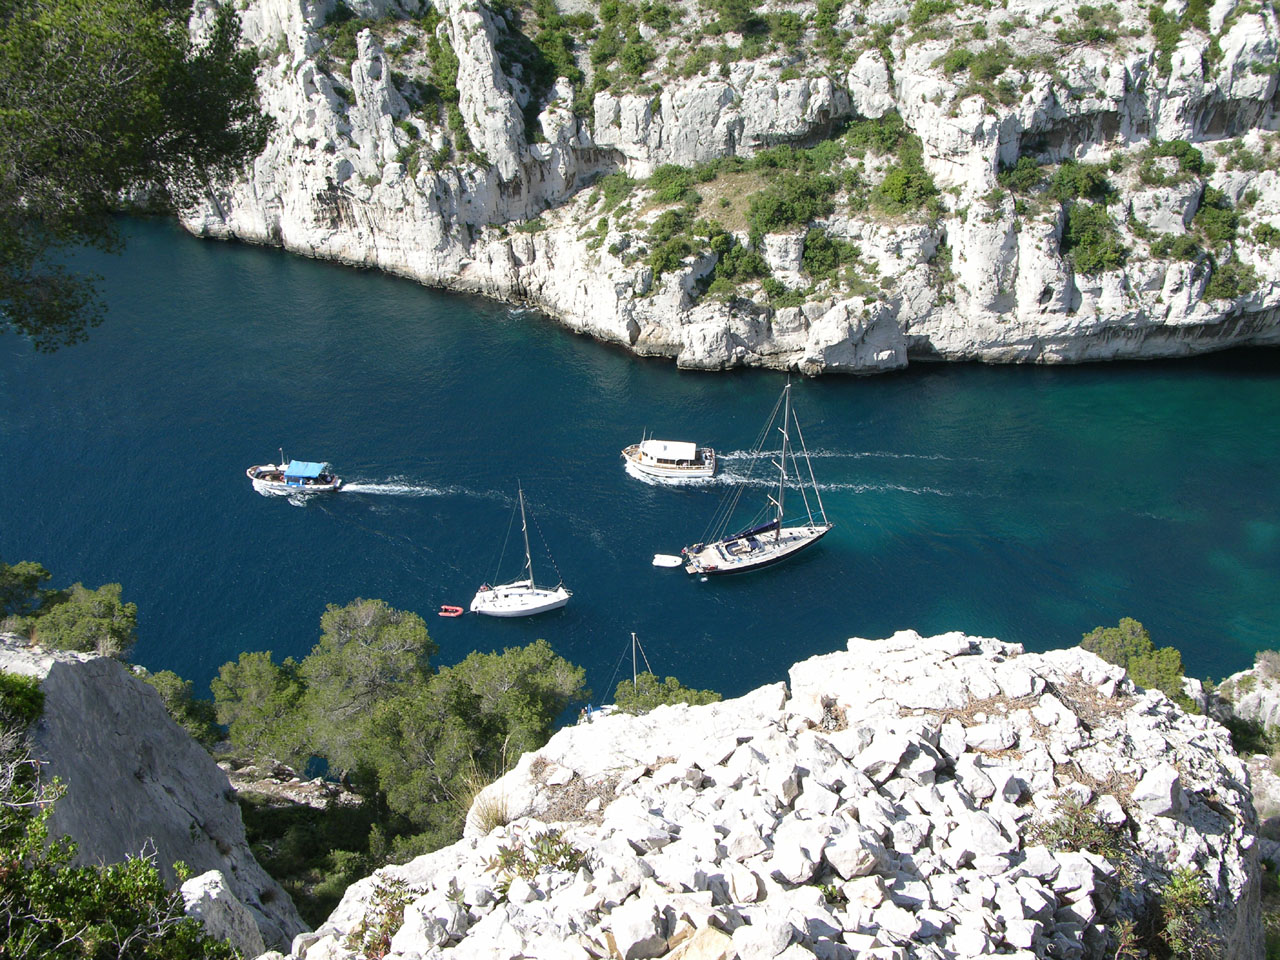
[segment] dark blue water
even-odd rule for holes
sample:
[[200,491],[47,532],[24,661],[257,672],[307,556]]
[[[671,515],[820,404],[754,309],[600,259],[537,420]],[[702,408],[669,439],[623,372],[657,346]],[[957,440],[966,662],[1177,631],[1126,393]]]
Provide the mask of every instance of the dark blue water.
[[[732,694],[781,678],[794,660],[838,648],[851,635],[878,637],[907,626],[926,634],[955,629],[1045,648],[1076,642],[1090,628],[1130,615],[1145,622],[1157,643],[1178,645],[1192,674],[1219,677],[1249,664],[1255,651],[1280,644],[1280,357],[1274,351],[1189,362],[1046,369],[935,365],[892,376],[798,381],[793,394],[835,532],[793,563],[748,576],[702,582],[649,561],[700,538],[724,490],[651,488],[625,475],[617,452],[644,431],[737,452],[749,448],[785,381],[776,373],[693,374],[570,334],[535,314],[268,250],[198,241],[165,224],[133,223],[124,256],[82,255],[76,264],[101,274],[110,317],[86,344],[43,357],[13,336],[0,338],[0,558],[41,560],[61,584],[119,582],[139,608],[138,663],[174,670],[204,687],[222,663],[251,648],[302,657],[316,641],[324,605],[373,596],[424,615],[444,662],[542,637],[586,671],[600,699],[636,630],[657,672]],[[534,517],[574,597],[563,611],[524,621],[437,618],[440,603],[465,604],[494,569],[520,478]],[[276,459],[279,445],[293,458],[330,460],[357,490],[300,506],[252,492],[244,467]],[[534,562],[540,581],[556,580],[535,535]],[[514,540],[503,573],[516,576]]]

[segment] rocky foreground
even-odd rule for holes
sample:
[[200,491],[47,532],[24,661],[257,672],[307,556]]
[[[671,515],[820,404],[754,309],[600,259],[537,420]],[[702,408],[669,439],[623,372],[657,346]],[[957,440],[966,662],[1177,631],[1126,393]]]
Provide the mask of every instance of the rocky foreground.
[[[293,941],[296,960],[333,960],[383,954],[405,960],[648,958],[951,958],[1002,955],[1068,958],[1112,956],[1123,936],[1182,935],[1185,949],[1211,947],[1226,959],[1263,956],[1255,820],[1246,772],[1216,721],[1186,714],[1159,692],[1137,690],[1119,669],[1078,648],[1028,655],[1018,646],[955,634],[926,638],[903,631],[886,640],[850,640],[847,650],[795,665],[789,680],[709,707],[664,707],[642,717],[613,715],[563,730],[475,799],[464,841],[354,884],[327,923]],[[1191,922],[1175,931],[1158,904],[1161,895]],[[1202,909],[1176,896],[1190,885],[1204,893]]]
[[[236,6],[261,59],[260,88],[276,132],[246,177],[183,214],[196,234],[264,243],[540,308],[576,330],[696,369],[761,366],[810,372],[895,370],[916,359],[1052,362],[1183,355],[1247,344],[1280,344],[1280,153],[1275,139],[1280,25],[1271,2],[1075,4],[1060,0],[763,2],[740,33],[725,29],[729,0],[485,3],[474,0],[249,0]],[[806,148],[825,142],[824,173],[841,182],[830,202],[752,234],[749,208],[764,186],[759,173],[723,171],[693,184],[701,206],[681,225],[688,192],[668,195],[641,181],[665,163],[694,168],[784,145]],[[1048,177],[1067,160],[1104,164],[1109,191],[1056,196],[1048,187],[998,181],[1024,159]],[[900,118],[930,185],[915,175],[901,143],[878,153],[838,140],[845,124]],[[563,70],[579,79],[541,77],[531,41],[571,34]],[[766,263],[745,273],[728,263],[749,243]],[[712,242],[691,220],[716,221],[732,238]],[[1164,149],[1179,139],[1194,145],[1201,159]],[[1070,220],[1073,206],[1089,216],[1086,228]]]
[[49,653],[30,647],[23,637],[0,634],[0,671],[38,678],[45,697],[44,713],[30,733],[32,755],[43,763],[42,776],[59,779],[67,790],[56,803],[49,824],[51,836],[69,835],[77,842],[77,863],[115,863],[132,856],[152,856],[167,882],[176,882],[175,863],[181,861],[199,875],[182,886],[189,913],[202,918],[213,935],[232,938],[244,954],[251,955],[274,945],[286,945],[305,927],[286,891],[262,869],[247,844],[239,807],[227,777],[204,749],[170,718],[157,691],[112,658],[65,652]]

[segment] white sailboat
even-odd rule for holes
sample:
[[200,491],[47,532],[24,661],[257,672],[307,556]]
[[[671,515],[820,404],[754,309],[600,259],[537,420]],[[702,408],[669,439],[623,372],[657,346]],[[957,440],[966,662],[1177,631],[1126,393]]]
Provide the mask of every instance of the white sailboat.
[[[826,517],[798,421],[791,408],[790,395],[791,385],[788,381],[761,436],[761,447],[782,410],[779,430],[782,438],[780,456],[774,464],[779,470],[776,495],[769,496],[767,505],[747,528],[728,536],[724,535],[742,492],[741,485],[728,497],[712,524],[712,532],[707,541],[682,549],[685,571],[690,574],[717,575],[747,572],[778,563],[813,545],[834,527]],[[806,518],[788,524],[784,518],[784,504],[788,481],[789,461],[805,508]],[[818,514],[814,514],[789,434],[793,423]]]
[[533,577],[530,546],[527,529],[527,519],[522,487],[518,487],[518,497],[525,551],[526,563],[524,569],[525,577],[508,583],[496,585],[482,584],[470,605],[471,612],[488,616],[509,618],[529,616],[546,612],[563,607],[572,594],[561,581],[555,588],[537,587]]

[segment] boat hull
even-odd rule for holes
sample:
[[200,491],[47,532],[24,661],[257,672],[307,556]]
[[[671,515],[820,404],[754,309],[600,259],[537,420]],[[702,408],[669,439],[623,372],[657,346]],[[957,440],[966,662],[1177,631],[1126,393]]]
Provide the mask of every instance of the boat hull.
[[343,482],[341,478],[323,475],[316,480],[324,482],[311,482],[291,484],[273,477],[280,476],[280,467],[274,464],[252,466],[246,469],[246,475],[251,481],[254,490],[263,495],[278,495],[285,496],[335,492],[341,489]]
[[774,565],[792,557],[816,543],[834,526],[829,523],[820,525],[806,525],[794,527],[783,527],[778,542],[771,541],[766,533],[764,540],[735,537],[686,549],[685,571],[690,574],[718,576],[750,572]]
[[536,615],[564,607],[572,593],[561,585],[553,589],[541,588],[532,585],[527,581],[480,589],[470,603],[470,611],[481,615],[503,618],[516,618]]
[[717,469],[716,455],[712,448],[698,448],[699,460],[690,461],[683,465],[655,463],[641,456],[639,444],[634,444],[623,449],[621,454],[628,468],[644,477],[662,480],[679,480],[708,479],[714,477]]

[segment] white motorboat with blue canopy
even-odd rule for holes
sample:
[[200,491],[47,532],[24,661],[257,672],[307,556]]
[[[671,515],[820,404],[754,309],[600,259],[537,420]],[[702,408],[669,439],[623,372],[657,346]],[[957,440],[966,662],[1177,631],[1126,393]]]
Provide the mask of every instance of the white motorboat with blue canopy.
[[334,474],[332,466],[326,462],[286,460],[281,452],[281,463],[257,465],[247,468],[246,473],[258,493],[266,495],[296,495],[338,491],[344,482]]
[[[718,575],[751,571],[778,563],[813,545],[833,528],[833,524],[827,520],[800,428],[790,404],[791,385],[788,381],[753,451],[752,463],[757,459],[781,411],[781,452],[773,465],[779,470],[775,497],[771,495],[759,514],[737,533],[725,535],[746,484],[739,484],[725,499],[709,527],[707,540],[682,549],[686,572],[691,574]],[[798,489],[806,517],[788,523],[785,518],[786,495],[789,484]],[[790,433],[793,424],[801,456],[806,470],[801,471]],[[814,502],[806,490],[805,471]]]
[[[477,592],[470,605],[471,612],[494,617],[511,618],[535,615],[563,607],[572,595],[561,579],[555,588],[538,587],[535,583],[533,575],[526,509],[522,488],[518,486],[518,508],[521,520],[526,562],[524,569],[525,576],[521,579],[498,585],[483,584]],[[501,555],[497,565],[501,568]]]
[[656,479],[706,479],[714,476],[717,468],[716,454],[713,448],[699,447],[694,442],[642,439],[641,443],[633,444],[623,449],[622,455],[629,473]]

